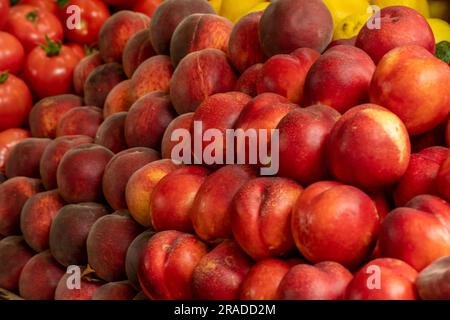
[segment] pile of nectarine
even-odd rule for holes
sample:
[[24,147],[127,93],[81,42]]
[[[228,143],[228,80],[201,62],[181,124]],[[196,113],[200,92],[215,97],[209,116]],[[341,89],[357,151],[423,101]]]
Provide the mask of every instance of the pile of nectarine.
[[[0,287],[28,299],[290,299],[450,299],[450,66],[435,56],[435,40],[426,19],[415,10],[400,6],[388,7],[370,19],[379,19],[379,28],[364,26],[356,39],[331,42],[334,28],[332,15],[321,0],[273,0],[265,11],[250,13],[235,23],[219,16],[206,0],[164,0],[151,16],[122,9],[107,19],[99,33],[98,52],[83,58],[73,71],[73,92],[37,100],[28,117],[31,136],[24,130],[13,144],[4,146],[0,135]],[[268,167],[277,169],[274,175],[263,175]]]

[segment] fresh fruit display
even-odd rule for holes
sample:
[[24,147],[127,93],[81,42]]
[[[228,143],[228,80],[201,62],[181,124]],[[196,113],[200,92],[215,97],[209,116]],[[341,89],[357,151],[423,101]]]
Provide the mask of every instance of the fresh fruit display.
[[11,297],[33,300],[450,300],[450,2],[438,0],[84,0],[0,0],[0,299]]

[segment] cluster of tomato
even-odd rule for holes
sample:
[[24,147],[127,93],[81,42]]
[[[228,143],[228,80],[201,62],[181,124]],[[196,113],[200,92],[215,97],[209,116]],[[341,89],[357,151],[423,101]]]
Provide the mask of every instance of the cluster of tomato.
[[100,29],[113,12],[119,9],[130,9],[151,16],[156,7],[162,0],[51,0],[0,0],[0,172],[3,168],[4,160],[10,149],[19,141],[31,135],[26,127],[28,116],[34,102],[45,97],[73,92],[73,71],[78,62],[96,46]]

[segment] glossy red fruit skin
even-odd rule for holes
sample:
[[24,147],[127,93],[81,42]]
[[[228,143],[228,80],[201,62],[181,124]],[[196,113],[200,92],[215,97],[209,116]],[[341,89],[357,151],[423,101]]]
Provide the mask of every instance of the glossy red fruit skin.
[[6,23],[10,8],[9,1],[7,0],[0,0],[0,29],[2,29]]
[[13,74],[17,75],[21,72],[25,58],[25,52],[23,47],[19,40],[12,35],[6,32],[0,31],[0,71],[4,71],[6,70]]
[[45,36],[48,36],[51,40],[62,41],[63,39],[63,28],[61,23],[55,15],[48,11],[29,5],[17,5],[10,9],[7,23],[4,30],[14,35],[22,44],[26,52],[30,52],[35,47],[45,42]]
[[0,132],[0,172],[4,172],[5,168],[4,167],[8,156],[11,151],[15,145],[26,138],[31,137],[31,133],[27,130],[20,128],[11,128]]

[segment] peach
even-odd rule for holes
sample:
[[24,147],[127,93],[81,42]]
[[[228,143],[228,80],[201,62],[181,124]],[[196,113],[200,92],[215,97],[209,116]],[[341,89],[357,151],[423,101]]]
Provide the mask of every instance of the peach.
[[124,80],[116,85],[109,93],[106,98],[105,103],[103,107],[103,116],[105,119],[114,114],[121,112],[125,112],[129,110],[132,104],[131,93],[131,80]]
[[450,282],[448,281],[450,272],[450,256],[448,257],[444,257],[435,261],[427,267],[421,271],[417,279],[416,284],[419,295],[421,299],[426,300],[450,300]]
[[28,247],[21,236],[10,236],[0,240],[0,261],[3,261],[0,265],[0,288],[17,293],[19,288],[19,279],[22,271],[27,262],[32,258],[35,253]]
[[97,276],[105,281],[112,282],[122,280],[126,278],[125,269],[125,259],[128,248],[132,241],[143,231],[141,226],[133,220],[131,216],[126,212],[119,212],[101,217],[93,224],[89,232],[86,243],[87,252],[89,265],[94,269]]
[[261,17],[259,34],[262,48],[264,53],[270,57],[277,54],[287,54],[298,48],[311,48],[321,53],[328,46],[332,39],[333,33],[333,20],[330,12],[322,1],[316,0],[285,0],[272,2]]
[[137,273],[138,273],[138,269],[141,263],[141,259],[146,247],[149,240],[156,233],[152,230],[147,230],[136,237],[131,243],[128,248],[125,261],[125,269],[127,278],[133,286],[133,287],[140,290],[140,286]]
[[57,170],[57,183],[60,194],[65,201],[69,203],[77,203],[98,201],[102,199],[102,178],[107,164],[114,155],[110,150],[98,145],[92,144],[84,144],[71,149],[63,156]]
[[[383,257],[388,257],[400,259],[406,262],[418,271],[422,270],[435,260],[442,257],[450,255],[450,239],[449,228],[450,224],[446,224],[434,213],[426,212],[419,209],[407,208],[397,208],[386,217],[381,226],[379,240],[380,251]],[[450,215],[450,210],[447,210],[447,215]]]
[[105,284],[98,288],[94,293],[91,300],[106,300],[110,301],[115,300],[133,300],[137,293],[136,291],[128,281],[123,281],[119,282],[113,282]]
[[[174,119],[170,122],[165,131],[162,139],[161,148],[161,152],[162,158],[168,159],[172,159],[172,152],[175,146],[176,146],[180,143],[186,147],[191,145],[185,141],[180,139],[176,141],[176,136],[172,137],[175,131],[179,129],[190,130],[194,113],[188,113],[181,115]],[[180,157],[183,158],[183,151],[180,151]]]
[[387,215],[391,212],[393,207],[393,203],[391,200],[390,196],[386,191],[382,190],[379,190],[368,194],[369,196],[373,201],[377,210],[378,214],[380,218],[380,223],[382,222]]
[[5,164],[5,172],[7,177],[10,178],[18,176],[23,176],[33,178],[40,178],[39,169],[40,160],[45,149],[47,147],[51,140],[46,138],[27,138],[16,144],[9,154]]
[[447,159],[443,162],[436,179],[436,186],[439,194],[444,197],[447,201],[450,201],[450,153],[449,151]]
[[84,87],[86,80],[92,72],[92,71],[103,63],[103,62],[99,52],[91,54],[85,57],[78,63],[73,72],[73,80],[75,93],[81,96],[85,95],[84,94]]
[[232,238],[231,221],[232,202],[233,198],[243,184],[252,178],[256,177],[256,172],[252,167],[245,165],[227,165],[208,176],[198,191],[191,210],[191,218],[196,234],[203,240],[209,242],[218,242],[224,239]]
[[193,235],[188,234],[175,231],[166,231],[155,234],[148,242],[144,252],[142,258],[138,272],[139,281],[145,294],[152,299],[157,300],[189,300],[193,298],[193,291],[196,288],[190,285],[196,280],[193,274],[204,259],[208,251],[206,245]]
[[249,13],[241,18],[234,26],[229,40],[228,55],[234,67],[241,73],[242,73],[253,65],[264,62],[266,57],[262,51],[259,39],[259,29],[260,21],[263,11]]
[[[436,194],[437,192],[436,180],[440,168],[444,161],[444,160],[448,153],[448,149],[443,147],[432,147],[423,150],[420,152],[412,155],[407,170],[401,179],[397,183],[393,193],[395,202],[397,206],[402,206],[416,196],[423,194]],[[438,154],[437,158],[427,155],[430,153],[434,153]]]
[[[267,139],[266,150],[271,150],[271,146],[272,130],[274,130],[284,116],[298,107],[297,105],[290,103],[285,97],[272,93],[264,93],[257,96],[248,103],[244,108],[234,126],[235,129],[241,129],[245,132],[250,129],[257,130],[258,134],[262,130],[267,130]],[[246,163],[249,163],[250,150],[249,145],[249,140],[245,140],[245,145],[240,146],[238,145],[236,149],[238,157],[241,154],[246,155]],[[258,144],[258,152],[262,145],[262,141],[259,140],[260,136],[256,136],[256,140]]]
[[166,175],[175,170],[179,167],[170,160],[168,158],[163,160],[158,160],[146,165],[134,173],[133,174],[128,181],[125,191],[127,207],[134,219],[143,226],[149,227],[151,224],[151,214],[150,210],[151,200],[151,195],[157,183]]
[[225,240],[202,258],[197,265],[194,270],[192,278],[192,287],[195,298],[203,300],[237,300],[240,296],[242,284],[247,274],[252,266],[252,261],[239,247],[236,242],[229,240]]
[[170,97],[176,111],[181,114],[195,111],[200,104],[209,96],[214,94],[232,91],[235,86],[237,79],[235,74],[227,59],[226,54],[217,49],[210,48],[194,52],[189,54],[180,62],[173,75],[170,84]]
[[150,29],[151,35],[150,37],[152,42],[153,47],[158,54],[169,54],[172,35],[177,27],[183,19],[195,13],[205,13],[214,14],[215,12],[211,5],[207,1],[199,0],[167,0],[160,4],[156,9],[152,16]]
[[0,172],[4,175],[6,161],[11,151],[17,143],[28,138],[32,136],[30,131],[22,128],[10,128],[0,132]]
[[288,113],[279,123],[277,128],[279,131],[279,158],[280,162],[279,175],[293,179],[302,184],[307,185],[328,178],[330,174],[327,169],[326,162],[326,148],[332,129],[341,116],[336,110],[324,105],[314,105],[306,108],[299,108]]
[[41,252],[49,248],[49,235],[52,222],[59,212],[59,210],[66,204],[59,195],[57,190],[45,192],[36,194],[29,198],[22,208],[20,219],[20,225],[23,236],[28,245],[37,252]]
[[56,131],[56,135],[57,137],[73,135],[85,135],[94,138],[99,127],[103,120],[103,113],[101,109],[96,107],[91,107],[87,106],[85,107],[79,107],[73,108],[64,114],[64,115],[60,120],[57,126]]
[[107,63],[102,65],[101,65],[92,70],[88,77],[86,79],[84,85],[84,96],[86,105],[95,106],[100,108],[104,106],[107,97],[111,90],[118,84],[127,79],[121,65],[117,63]]
[[291,223],[291,213],[294,206],[303,189],[293,181],[288,179],[282,178],[268,177],[253,179],[244,184],[235,195],[233,201],[233,208],[231,212],[231,222],[232,230],[235,240],[246,253],[255,260],[259,261],[263,259],[287,256],[289,254],[295,251],[295,244],[290,231]]
[[86,136],[79,135],[77,136],[65,136],[57,138],[49,143],[45,149],[41,157],[40,166],[40,174],[43,184],[47,190],[51,190],[57,188],[57,178],[56,180],[57,168],[62,158],[65,153],[72,148],[84,144],[88,144],[93,142],[93,138]]
[[50,250],[53,256],[58,262],[64,266],[77,265],[85,265],[88,261],[86,245],[86,240],[93,225],[98,219],[108,214],[107,208],[102,205],[94,203],[82,203],[84,204],[67,205],[60,209],[59,213],[54,219],[51,225],[50,231],[49,242]]
[[176,116],[176,114],[173,109],[169,96],[162,92],[154,92],[145,95],[134,103],[128,113],[125,123],[125,138],[129,147],[147,147],[156,149],[160,149],[162,138],[167,127]]
[[417,299],[417,295],[415,286],[415,282],[417,277],[417,271],[413,269],[410,265],[400,260],[388,258],[379,258],[368,263],[357,272],[347,288],[346,293],[346,299],[351,300],[413,300]]
[[328,46],[325,51],[335,46],[342,45],[355,46],[357,37],[355,35],[354,37],[346,39],[337,39],[332,41]]
[[284,277],[290,270],[290,265],[285,261],[277,259],[264,259],[254,265],[248,273],[242,284],[240,298],[243,300],[277,300],[277,291],[280,283]]
[[278,298],[284,300],[343,300],[346,288],[353,276],[348,270],[339,263],[329,261],[325,261],[316,264],[313,266],[305,264],[301,264],[293,267],[285,276],[279,285],[278,290]]
[[123,51],[122,60],[123,67],[124,71],[128,78],[131,78],[136,69],[146,60],[156,54],[151,43],[150,33],[150,29],[147,28],[139,31],[129,38]]
[[126,10],[122,10],[114,14],[107,19],[100,30],[98,40],[99,51],[102,58],[106,63],[115,62],[122,62],[122,54],[129,38],[137,32],[148,27],[150,24],[150,18],[143,14]]
[[258,94],[266,92],[271,92],[279,94],[287,98],[293,103],[300,104],[303,102],[304,94],[305,80],[311,67],[321,54],[309,48],[296,49],[296,55],[281,54],[275,55],[268,59],[264,64],[259,74],[259,77],[256,86]]
[[190,216],[190,211],[197,193],[209,173],[207,169],[196,166],[189,166],[173,171],[160,180],[152,192],[150,209],[152,222],[152,225],[156,231],[173,230],[190,233],[194,232]]
[[[210,150],[211,158],[214,158],[215,165],[219,165],[225,163],[227,153],[226,146],[226,130],[234,127],[242,111],[246,105],[252,98],[244,93],[236,92],[228,92],[215,94],[205,99],[198,108],[195,113],[193,119],[193,123],[191,127],[191,136],[193,141],[201,139],[206,131],[210,129],[219,130],[222,134],[222,139],[218,138],[212,142],[202,140],[201,149],[194,147],[193,154],[194,158],[197,162],[204,158],[203,154],[210,149],[212,144],[218,148],[222,147],[222,154],[216,154]],[[196,127],[196,122],[201,124],[200,128]],[[212,165],[213,163],[207,163],[205,164]]]
[[450,70],[444,62],[436,58],[424,48],[417,46],[405,46],[391,50],[379,63],[373,77],[370,89],[370,98],[371,102],[382,105],[400,117],[405,124],[410,134],[415,135],[421,134],[435,128],[445,120],[450,111],[450,93],[448,89],[450,85]]
[[430,195],[419,195],[409,201],[405,204],[406,207],[415,209],[423,211],[434,215],[442,223],[450,230],[450,204],[444,200],[436,196]]
[[144,301],[148,301],[149,299],[145,294],[143,291],[140,291],[132,300]]
[[401,178],[407,169],[410,157],[410,143],[408,133],[404,124],[395,114],[384,108],[373,104],[366,104],[352,108],[341,117],[332,130],[328,142],[327,153],[328,167],[333,176],[345,183],[351,184],[364,189],[373,190],[393,184]]
[[123,151],[117,154],[110,160],[105,169],[102,182],[103,190],[103,194],[111,207],[116,210],[127,208],[125,193],[126,186],[133,173],[147,164],[160,159],[159,153],[149,148],[132,148]]
[[54,139],[56,136],[56,129],[57,125],[66,112],[73,108],[78,107],[83,105],[83,101],[81,97],[71,94],[66,94],[57,96],[44,98],[37,103],[35,105],[31,111],[29,117],[29,123],[31,131],[34,137],[41,138],[50,138]]
[[91,300],[96,290],[100,288],[104,283],[100,280],[94,277],[92,273],[85,274],[86,269],[82,267],[80,271],[82,275],[80,282],[80,288],[69,288],[69,284],[72,284],[69,278],[73,275],[67,273],[61,278],[59,282],[55,291],[55,300]]
[[[424,17],[415,10],[405,6],[390,6],[392,7],[383,8],[378,15],[374,15],[363,27],[359,33],[356,40],[356,46],[365,51],[373,60],[377,65],[385,54],[391,50],[398,47],[412,45],[416,45],[421,46],[434,55],[435,49],[435,40],[431,28]],[[379,23],[379,27],[373,28],[374,23]]]
[[45,251],[36,255],[29,260],[23,268],[19,280],[19,288],[20,296],[27,300],[53,300],[56,288],[60,280],[65,273],[65,270],[54,260],[49,251]]
[[41,183],[39,180],[25,177],[16,177],[6,181],[0,185],[0,235],[7,236],[20,233],[20,215],[23,207],[27,200],[34,195],[42,191]]
[[112,115],[103,121],[96,132],[95,143],[104,147],[110,150],[114,153],[118,153],[128,148],[125,137],[125,123],[128,113],[126,112],[120,112]]
[[151,92],[160,91],[165,93],[169,92],[170,83],[174,70],[169,56],[157,55],[145,60],[136,70],[131,78],[130,91],[130,95],[133,102]]
[[170,53],[173,65],[176,67],[179,63],[187,54],[207,48],[215,48],[227,53],[228,45],[233,25],[228,19],[219,16],[215,14],[199,14],[193,14],[185,18],[181,22],[176,28],[171,38]]
[[342,113],[355,106],[369,101],[369,89],[372,77],[375,71],[376,66],[368,55],[360,49],[353,46],[343,45],[339,45],[327,50],[317,61],[311,68],[305,82],[306,101],[306,105],[316,104],[318,103],[327,105]]
[[237,82],[235,87],[235,91],[242,92],[252,97],[256,97],[258,95],[257,90],[257,85],[263,65],[261,62],[250,67],[242,73]]
[[332,261],[337,262],[348,268],[353,268],[357,266],[372,252],[378,233],[380,221],[375,205],[370,197],[355,187],[327,182],[319,182],[308,187],[299,198],[292,212],[292,233],[297,247],[306,259],[315,263],[325,261]]

